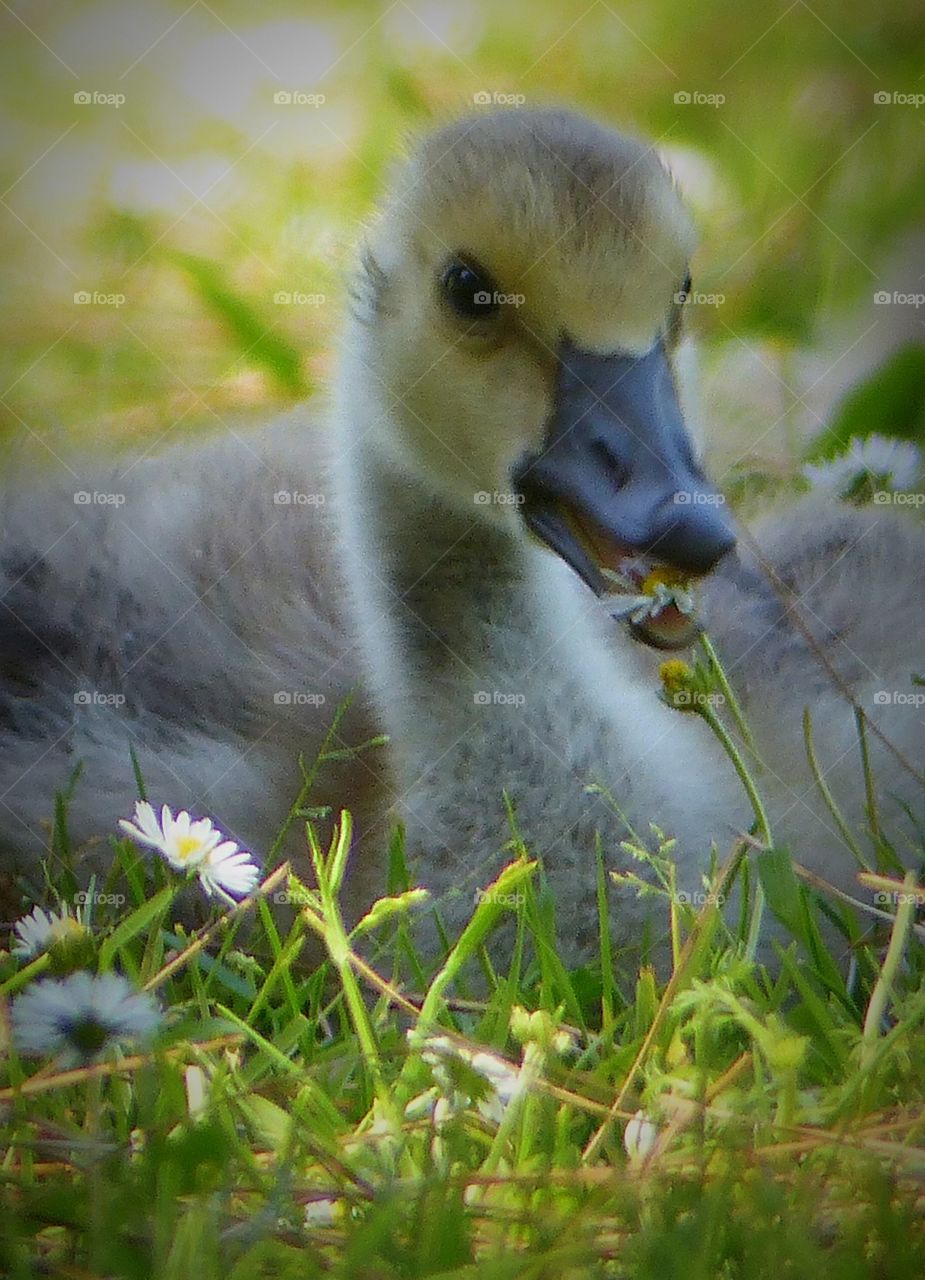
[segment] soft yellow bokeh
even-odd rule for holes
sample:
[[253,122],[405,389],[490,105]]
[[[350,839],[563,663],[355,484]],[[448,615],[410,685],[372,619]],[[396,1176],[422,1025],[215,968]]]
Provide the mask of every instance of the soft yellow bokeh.
[[916,54],[920,18],[913,0],[896,0],[874,17],[868,5],[751,7],[725,0],[684,7],[646,0],[623,4],[420,0],[388,4],[103,2],[91,4],[22,3],[0,10],[0,219],[3,225],[0,405],[4,437],[49,454],[65,437],[91,447],[194,430],[233,410],[272,409],[322,381],[338,327],[352,245],[406,133],[489,100],[511,110],[562,101],[654,139],[691,203],[702,229],[689,321],[704,340],[707,426],[730,461],[791,468],[798,441],[820,429],[842,393],[922,328],[915,306],[876,307],[874,291],[920,288],[914,231],[922,213],[925,106],[907,98],[922,88]]

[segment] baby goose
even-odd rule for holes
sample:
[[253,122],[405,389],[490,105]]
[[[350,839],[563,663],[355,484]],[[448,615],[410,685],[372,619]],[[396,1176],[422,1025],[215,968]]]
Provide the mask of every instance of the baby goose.
[[[678,888],[695,894],[715,843],[723,857],[751,814],[733,769],[703,722],[661,704],[650,658],[601,604],[613,571],[660,561],[693,576],[720,566],[703,611],[743,690],[758,734],[773,827],[809,868],[850,889],[855,865],[800,761],[800,718],[806,701],[816,708],[820,758],[851,822],[861,822],[854,710],[812,650],[815,644],[865,709],[874,691],[907,684],[922,623],[920,532],[877,513],[821,507],[766,532],[764,553],[807,617],[811,643],[757,567],[733,559],[733,526],[697,462],[683,425],[672,369],[694,235],[675,188],[651,149],[563,110],[482,114],[439,129],[411,157],[369,235],[344,340],[329,431],[299,413],[265,431],[146,458],[120,479],[93,485],[125,494],[124,507],[90,505],[76,521],[69,490],[9,494],[6,513],[0,831],[12,867],[40,858],[52,794],[83,761],[69,804],[74,838],[106,834],[134,798],[133,745],[151,797],[211,814],[256,851],[267,850],[299,786],[298,753],[312,758],[342,697],[354,693],[338,742],[387,733],[390,747],[323,771],[311,802],[350,806],[360,814],[350,890],[354,911],[383,886],[383,852],[390,822],[402,819],[417,882],[431,888],[452,926],[470,914],[474,895],[508,858],[511,819],[544,865],[555,895],[564,955],[587,955],[596,935],[595,839],[612,868],[628,862],[619,842],[653,822],[677,838]],[[870,749],[897,812],[921,796],[920,782],[877,737]],[[884,708],[883,728],[907,757],[921,755],[922,725],[906,705]],[[638,941],[649,905],[624,895],[613,906],[615,936]],[[646,637],[661,643],[685,637],[649,624]],[[280,491],[301,500],[272,505]]]

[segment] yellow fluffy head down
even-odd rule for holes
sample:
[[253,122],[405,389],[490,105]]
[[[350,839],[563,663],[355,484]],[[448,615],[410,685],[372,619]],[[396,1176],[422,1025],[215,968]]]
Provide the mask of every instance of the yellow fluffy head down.
[[[540,445],[550,410],[559,343],[566,339],[589,351],[642,354],[662,335],[675,336],[693,239],[691,221],[662,162],[651,147],[563,110],[509,110],[460,119],[429,135],[400,170],[381,215],[370,232],[359,294],[369,336],[362,354],[392,406],[385,432],[394,451],[443,491],[471,504],[473,490],[504,490],[517,456]],[[461,318],[448,303],[444,281],[454,262],[473,266],[498,304],[486,319]]]

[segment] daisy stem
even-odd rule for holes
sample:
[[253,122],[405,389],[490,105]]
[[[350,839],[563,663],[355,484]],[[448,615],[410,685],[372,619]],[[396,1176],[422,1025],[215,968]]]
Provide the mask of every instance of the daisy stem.
[[704,704],[697,709],[707,721],[729,757],[745,789],[752,807],[758,832],[763,842],[770,848],[773,843],[769,823],[761,799],[754,782],[735,744],[722,723],[708,705]]
[[[755,784],[734,742],[725,727],[707,703],[698,705],[698,711],[708,723],[729,757],[744,787],[752,808],[758,833],[765,847],[769,849],[774,845],[766,812]],[[764,893],[760,881],[756,886],[748,932],[745,953],[748,959],[755,959],[764,911]]]
[[101,1264],[106,1224],[102,1207],[105,1203],[105,1197],[102,1193],[100,1159],[100,1153],[93,1150],[101,1137],[102,1076],[92,1074],[87,1081],[86,1133],[91,1148],[90,1165],[88,1171],[90,1213],[89,1218],[89,1262],[95,1271]]
[[726,675],[724,668],[707,633],[703,632],[700,637],[702,646],[734,720],[745,744],[753,755],[757,758],[757,750],[742,709]]

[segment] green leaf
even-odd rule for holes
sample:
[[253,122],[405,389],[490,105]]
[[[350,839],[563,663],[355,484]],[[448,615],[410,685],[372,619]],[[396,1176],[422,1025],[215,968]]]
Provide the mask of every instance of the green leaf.
[[807,890],[799,881],[793,868],[790,852],[784,847],[760,852],[757,860],[760,881],[765,893],[767,905],[772,912],[801,943],[813,961],[818,977],[833,991],[844,997],[845,985],[840,973],[826,948],[809,901]]
[[100,968],[104,971],[110,968],[118,951],[144,930],[161,913],[167,909],[177,890],[175,885],[168,885],[154,896],[131,913],[113,932],[103,943],[100,950]]

